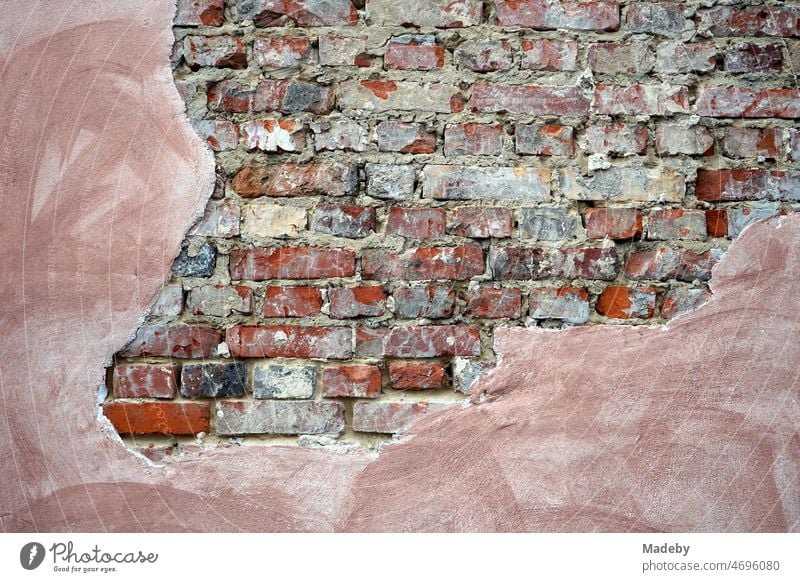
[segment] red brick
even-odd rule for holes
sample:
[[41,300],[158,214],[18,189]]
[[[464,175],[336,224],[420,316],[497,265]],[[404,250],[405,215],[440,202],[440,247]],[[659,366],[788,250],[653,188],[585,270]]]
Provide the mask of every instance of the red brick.
[[375,208],[349,205],[319,205],[315,210],[312,225],[312,229],[317,232],[347,238],[362,238],[367,236],[376,229],[376,213]]
[[470,103],[471,109],[476,112],[489,113],[505,112],[532,115],[547,115],[580,116],[586,115],[589,110],[589,103],[579,88],[574,86],[564,87],[513,85],[482,83],[477,83],[473,86],[472,97]]
[[320,314],[323,301],[320,290],[312,287],[292,287],[270,286],[265,289],[263,313],[264,317],[304,317]]
[[728,222],[727,211],[724,209],[716,209],[714,210],[708,210],[705,212],[706,216],[706,221],[708,236],[715,238],[723,238],[728,236]]
[[504,129],[502,125],[495,125],[471,123],[456,125],[450,125],[445,128],[444,143],[444,153],[448,156],[475,155],[501,155],[503,144]]
[[241,125],[246,151],[253,151],[258,150],[266,152],[300,152],[306,147],[306,125],[298,120],[286,119],[262,119],[247,121]]
[[685,18],[684,13],[685,8],[682,3],[662,2],[657,3],[645,2],[634,2],[629,5],[627,16],[627,23],[630,30],[635,33],[645,33],[673,37],[680,36],[685,32],[693,32],[695,23]]
[[426,358],[452,356],[479,356],[481,351],[479,331],[477,327],[462,325],[445,325],[443,326],[401,326],[392,328],[385,339],[384,348],[384,355],[388,357],[411,358]]
[[455,49],[453,59],[457,66],[476,72],[486,72],[511,69],[513,65],[513,51],[510,43],[505,40],[476,39],[464,41]]
[[311,39],[304,36],[296,36],[294,37],[258,37],[254,40],[253,53],[255,60],[259,67],[272,69],[281,68],[298,68],[309,62],[313,53]]
[[223,0],[177,0],[177,10],[174,23],[178,26],[218,26],[222,25],[224,20],[223,9]]
[[292,79],[286,80],[269,80],[263,80],[254,88],[232,80],[225,80],[210,86],[208,93],[208,106],[210,110],[234,113],[259,112],[275,112],[290,113],[309,112],[319,114],[329,113],[334,107],[334,94],[332,88],[314,83]]
[[577,324],[587,323],[589,316],[589,295],[585,289],[579,288],[567,287],[563,288],[538,288],[532,289],[529,299],[529,311],[532,318],[540,320],[552,319],[561,320],[566,323]]
[[657,209],[652,211],[648,218],[648,228],[647,238],[651,240],[703,240],[707,237],[706,216],[705,211],[677,208],[675,209]]
[[173,364],[120,364],[115,367],[113,373],[113,390],[116,398],[172,398],[176,395],[177,383],[177,366]]
[[349,359],[352,354],[352,329],[345,327],[308,327],[281,325],[269,326],[236,326],[228,328],[226,334],[228,346],[232,356],[250,358],[309,358],[332,359]]
[[549,71],[573,71],[577,69],[577,50],[578,46],[576,41],[567,41],[547,39],[537,39],[533,40],[523,39],[521,43],[522,54],[521,63],[521,69]]
[[681,287],[670,290],[667,294],[662,305],[661,314],[665,319],[671,319],[685,313],[695,310],[708,301],[712,295],[707,289],[699,289],[685,288]]
[[379,150],[413,154],[427,154],[434,153],[436,149],[436,134],[425,130],[421,123],[407,123],[396,121],[383,121],[376,126],[376,134]]
[[330,398],[377,398],[381,393],[381,371],[377,366],[365,365],[349,365],[349,366],[324,367],[322,378],[323,396]]
[[432,35],[414,35],[408,34],[397,37],[393,37],[387,44],[384,59],[384,68],[388,70],[394,69],[409,70],[431,70],[444,67],[444,46],[436,42],[436,37]]
[[711,270],[715,263],[715,260],[710,252],[698,253],[686,249],[660,246],[653,249],[631,252],[628,256],[625,266],[625,273],[628,278],[635,280],[657,280],[664,281],[670,279],[691,282],[695,280],[708,281],[711,276]]
[[447,404],[419,402],[414,403],[400,402],[377,402],[361,401],[355,403],[353,409],[353,430],[357,432],[387,433],[396,434],[407,430],[412,424],[425,415],[444,408]]
[[239,196],[246,198],[253,198],[262,196],[279,197],[313,196],[317,195],[342,196],[354,193],[358,186],[358,177],[357,168],[352,164],[332,162],[305,165],[287,164],[254,167],[250,166],[244,168],[236,174],[231,185]]
[[591,208],[584,213],[584,220],[588,238],[595,239],[610,238],[616,240],[627,240],[641,237],[643,230],[642,211],[630,208]]
[[174,324],[170,325],[154,324],[145,324],[140,327],[133,341],[120,352],[123,357],[163,357],[186,358],[208,358],[215,355],[218,346],[222,340],[222,334],[210,327],[203,325]]
[[327,0],[323,3],[316,0],[238,0],[230,2],[232,14],[236,22],[241,22],[245,20],[252,20],[257,27],[283,26],[290,22],[302,27],[333,26],[344,26],[355,25],[358,21],[358,12],[351,0]]
[[370,328],[368,327],[360,326],[356,327],[355,348],[355,355],[362,357],[373,357],[378,358],[383,357],[385,351],[384,347],[391,330],[385,327]]
[[698,32],[703,33],[709,32],[716,36],[766,36],[795,37],[800,36],[800,10],[796,7],[774,6],[759,6],[721,6],[706,10],[698,10]]
[[585,131],[583,144],[587,151],[594,153],[617,155],[644,154],[648,148],[649,132],[647,126],[641,124],[621,123],[617,122],[600,125],[589,125]]
[[697,174],[695,193],[698,199],[705,201],[738,201],[768,199],[775,200],[795,200],[800,199],[800,174],[792,172],[751,169],[708,170],[700,169]]
[[651,288],[633,288],[621,286],[609,286],[598,297],[596,308],[597,312],[609,318],[620,319],[640,318],[644,319],[652,318],[655,310],[656,290]]
[[424,364],[409,362],[390,362],[389,369],[390,382],[393,389],[400,390],[417,390],[446,388],[448,385],[448,379],[445,367],[441,364],[436,363],[428,364]]
[[617,2],[586,2],[551,0],[497,0],[496,5],[498,25],[503,26],[519,26],[542,30],[570,29],[575,30],[612,31],[619,29],[620,23],[620,10]]
[[515,146],[517,154],[524,154],[548,156],[571,156],[575,154],[574,131],[572,127],[551,124],[543,125],[529,125],[517,124],[515,134]]
[[378,317],[384,315],[386,295],[381,286],[362,286],[350,288],[334,288],[329,291],[330,308],[330,316],[338,319],[360,317]]
[[520,316],[521,312],[521,293],[518,289],[512,288],[481,288],[470,294],[467,309],[470,315],[477,318],[516,318]]
[[456,247],[432,247],[412,249],[398,253],[377,249],[365,250],[362,256],[362,274],[365,279],[396,280],[428,280],[439,279],[466,280],[483,274],[484,270],[483,252],[478,245],[465,245]]
[[695,106],[696,113],[701,116],[725,118],[764,118],[768,117],[789,118],[800,118],[800,89],[780,88],[754,89],[744,87],[723,87],[711,87],[700,90]]
[[511,236],[513,224],[513,216],[511,210],[506,208],[484,207],[458,207],[449,212],[447,227],[447,232],[452,235],[471,238],[506,238]]
[[663,116],[675,113],[687,113],[689,106],[688,89],[684,87],[664,85],[633,85],[626,87],[620,87],[597,85],[595,92],[595,112],[602,115],[642,115]]
[[780,73],[783,68],[783,48],[777,44],[763,45],[747,42],[734,44],[727,47],[724,53],[724,69],[731,73]]
[[388,215],[386,229],[386,235],[397,235],[414,239],[436,239],[444,236],[446,220],[445,210],[441,208],[414,208],[392,207]]
[[127,435],[161,434],[170,435],[192,435],[209,431],[209,403],[177,402],[134,402],[112,401],[104,404],[103,409],[104,414],[111,422],[120,434]]
[[456,296],[455,291],[446,287],[429,285],[421,287],[403,287],[396,290],[393,294],[395,305],[395,316],[403,319],[414,319],[419,318],[438,319],[451,317],[455,308]]
[[735,158],[778,158],[781,154],[784,131],[778,128],[727,128],[723,140],[723,150],[727,156]]
[[505,247],[492,249],[489,256],[489,265],[495,280],[585,279],[612,280],[616,278],[617,270],[617,255],[615,247],[553,249],[538,247]]
[[202,67],[209,67],[239,69],[247,68],[247,60],[241,40],[234,36],[195,36],[189,35],[184,38],[183,49],[184,58],[188,66],[193,70],[197,70]]
[[310,247],[298,247],[296,248],[272,248],[232,249],[230,255],[230,272],[232,280],[305,279],[318,279],[353,276],[355,272],[355,256],[352,251],[344,249],[329,249]]

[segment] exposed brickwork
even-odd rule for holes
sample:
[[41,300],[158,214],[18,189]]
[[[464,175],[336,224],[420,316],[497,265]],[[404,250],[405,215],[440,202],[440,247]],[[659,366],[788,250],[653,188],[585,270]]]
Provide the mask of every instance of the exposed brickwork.
[[628,325],[664,323],[707,302],[711,270],[730,242],[754,221],[793,211],[800,198],[800,92],[795,75],[800,51],[800,9],[792,3],[610,0],[292,0],[178,0],[173,61],[178,88],[193,126],[217,157],[217,187],[203,217],[193,227],[147,320],[108,375],[110,398],[103,409],[120,432],[133,438],[282,439],[282,435],[315,435],[371,443],[371,433],[401,433],[413,420],[461,399],[479,373],[493,366],[493,328],[502,325],[557,327],[601,323]]

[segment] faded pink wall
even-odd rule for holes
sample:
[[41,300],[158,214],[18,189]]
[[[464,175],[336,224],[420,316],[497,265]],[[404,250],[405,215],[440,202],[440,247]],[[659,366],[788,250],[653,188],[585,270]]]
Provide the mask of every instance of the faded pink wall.
[[800,354],[798,286],[800,219],[788,216],[746,230],[714,273],[712,302],[665,328],[588,327],[559,332],[507,329],[496,340],[502,364],[476,387],[475,405],[428,416],[405,438],[375,456],[350,448],[229,447],[187,454],[158,468],[132,455],[98,416],[95,402],[106,362],[131,334],[166,275],[185,231],[204,206],[213,176],[213,161],[185,122],[169,68],[172,2],[164,0],[134,7],[129,2],[50,2],[46,17],[14,7],[4,10],[0,86],[0,200],[2,235],[3,334],[0,338],[1,521],[4,531],[108,531],[555,530],[800,531],[800,408],[796,363]]

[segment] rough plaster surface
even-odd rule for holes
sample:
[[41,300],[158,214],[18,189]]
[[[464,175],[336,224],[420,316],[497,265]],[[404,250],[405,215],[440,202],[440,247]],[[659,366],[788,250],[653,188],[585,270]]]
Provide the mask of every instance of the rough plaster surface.
[[333,530],[800,531],[800,410],[796,363],[800,354],[797,292],[800,218],[784,217],[748,228],[714,271],[712,302],[664,328],[590,327],[560,332],[508,329],[496,335],[500,366],[475,386],[472,405],[431,414],[399,442],[372,456],[353,448],[226,447],[204,452],[191,450],[156,467],[128,452],[97,416],[96,397],[107,359],[126,342],[164,279],[183,234],[175,225],[190,226],[211,190],[212,162],[182,117],[169,66],[171,3],[165,0],[134,7],[126,2],[63,1],[49,4],[47,20],[6,4],[0,39],[1,175],[3,324],[0,340],[0,478],[0,519],[4,531],[328,531]]

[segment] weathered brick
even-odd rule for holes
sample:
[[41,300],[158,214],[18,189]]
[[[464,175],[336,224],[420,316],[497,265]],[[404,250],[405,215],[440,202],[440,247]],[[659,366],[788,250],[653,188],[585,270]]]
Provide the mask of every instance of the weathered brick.
[[396,121],[382,121],[376,127],[376,136],[379,150],[384,151],[414,154],[427,154],[434,153],[436,149],[436,137],[435,133],[427,131],[421,123],[407,123]]
[[316,367],[312,365],[289,365],[266,363],[258,363],[253,366],[253,396],[257,399],[307,399],[312,397],[315,389],[317,373]]
[[374,231],[376,222],[376,213],[375,208],[349,205],[321,205],[316,207],[313,218],[312,229],[316,232],[347,238],[364,238]]
[[234,36],[197,36],[189,35],[184,38],[183,45],[183,53],[185,61],[191,69],[196,70],[202,67],[208,67],[241,69],[247,67],[247,60],[241,40]]
[[478,245],[465,245],[456,247],[428,247],[411,249],[397,253],[379,249],[364,250],[362,257],[362,274],[365,279],[392,280],[433,280],[437,279],[466,280],[483,274],[484,270],[483,252]]
[[392,0],[367,0],[367,13],[370,24],[380,26],[430,26],[440,28],[455,28],[473,26],[482,23],[483,0],[406,0],[399,2]]
[[617,2],[587,2],[552,0],[496,0],[496,7],[498,24],[502,26],[521,26],[541,30],[571,29],[576,30],[611,31],[619,29],[620,23],[620,10]]
[[455,50],[453,54],[453,60],[456,66],[476,72],[505,71],[511,69],[513,65],[513,52],[510,44],[507,40],[476,39],[463,41]]
[[355,403],[353,409],[353,431],[360,432],[397,434],[404,432],[415,422],[426,415],[444,408],[447,404],[420,402],[379,402],[361,401]]
[[387,44],[384,57],[384,68],[388,70],[394,69],[407,70],[431,70],[444,67],[445,46],[437,42],[435,35],[422,35],[406,34],[391,38]]
[[444,141],[444,152],[446,156],[479,155],[501,155],[505,131],[502,125],[494,124],[465,123],[467,124],[449,125],[445,128]]
[[417,390],[446,388],[448,384],[448,379],[445,366],[437,363],[425,364],[409,362],[390,362],[389,367],[390,382],[393,389],[398,390]]
[[728,221],[727,210],[723,209],[714,209],[705,211],[706,217],[706,226],[708,234],[711,238],[727,237],[728,233]]
[[578,324],[587,323],[589,316],[589,297],[586,289],[567,287],[565,288],[540,288],[532,289],[529,298],[529,310],[531,318],[540,320],[549,319],[556,319],[572,324]]
[[270,286],[265,289],[264,297],[263,316],[268,317],[304,317],[320,314],[323,302],[320,290],[312,287],[292,287]]
[[602,115],[636,115],[667,116],[677,113],[687,113],[689,106],[688,92],[686,87],[666,85],[633,85],[626,87],[621,87],[598,85],[595,91],[595,112]]
[[254,88],[234,80],[224,80],[211,86],[208,91],[208,106],[211,110],[231,113],[262,112],[274,112],[291,113],[308,112],[320,114],[330,113],[334,105],[334,94],[332,88],[314,83],[292,79],[286,80],[269,80],[263,80]]
[[695,110],[698,115],[710,117],[757,118],[775,117],[782,118],[800,118],[800,89],[783,89],[777,88],[755,89],[744,87],[717,86],[700,90],[695,106]]
[[704,10],[698,10],[698,32],[702,34],[709,32],[715,36],[770,36],[793,37],[800,36],[800,9],[793,7],[766,5],[756,6],[722,6]]
[[327,367],[323,369],[322,379],[323,395],[329,398],[377,398],[381,393],[381,372],[379,367],[370,365],[349,365],[343,366]]
[[328,66],[351,66],[368,67],[372,63],[366,48],[368,37],[364,35],[352,36],[346,36],[334,33],[319,35],[319,60],[321,65]]
[[207,205],[203,216],[199,222],[191,229],[189,234],[197,236],[205,236],[223,238],[230,238],[239,235],[240,231],[240,222],[241,214],[240,207],[236,204],[230,201],[217,201],[211,200]]
[[397,235],[414,239],[435,239],[442,238],[445,234],[446,216],[444,208],[414,208],[392,207],[389,212],[386,227],[386,235]]
[[447,226],[447,232],[453,235],[471,238],[505,238],[511,236],[513,225],[513,216],[511,210],[506,208],[484,207],[458,207],[448,213]]
[[223,364],[219,363],[184,364],[181,371],[181,396],[188,398],[206,397],[211,398],[245,396],[245,381],[247,374],[246,364],[241,362]]
[[215,425],[217,433],[224,436],[233,435],[262,434],[325,434],[338,435],[344,432],[345,425],[344,406],[337,402],[284,402],[272,400],[250,401],[229,401],[223,400],[216,403],[216,416]]
[[355,275],[355,256],[352,251],[344,249],[328,249],[312,247],[297,247],[293,248],[274,248],[232,249],[230,255],[230,276],[234,280],[305,279],[319,279],[339,277],[349,277]]
[[344,81],[339,86],[338,100],[340,109],[344,111],[352,110],[354,114],[365,115],[393,110],[446,113],[457,112],[463,110],[463,99],[458,87],[441,83],[428,83],[408,81],[378,80],[365,80],[363,81]]
[[789,160],[794,161],[800,161],[800,130],[794,129],[788,129],[788,149],[787,156]]
[[581,224],[580,216],[569,213],[568,208],[558,207],[537,207],[533,208],[522,208],[518,210],[518,231],[520,238],[544,241],[576,240],[584,237],[585,233]]
[[553,249],[549,248],[516,246],[493,249],[489,255],[489,264],[494,280],[501,280],[583,279],[614,280],[617,274],[617,255],[615,246]]
[[477,167],[438,165],[427,165],[424,169],[423,197],[450,200],[483,200],[487,199],[506,200],[550,201],[550,170],[545,168],[519,167]]
[[548,39],[522,39],[521,44],[521,69],[544,71],[573,71],[577,69],[577,53],[578,45],[576,41],[568,41]]
[[347,327],[307,327],[283,325],[270,325],[266,326],[235,326],[228,328],[226,333],[227,343],[233,357],[258,358],[308,358],[331,359],[349,359],[352,354],[352,330]]
[[289,238],[295,238],[307,228],[307,222],[306,209],[299,207],[276,205],[267,200],[256,200],[242,206],[242,220],[241,233],[244,238],[278,238],[282,239]]
[[615,319],[628,319],[635,318],[648,319],[653,317],[655,309],[656,293],[655,289],[649,288],[636,288],[621,286],[609,286],[598,297],[596,308],[597,312],[607,317]]
[[241,127],[246,150],[251,151],[259,150],[267,152],[298,152],[304,150],[306,143],[306,129],[305,124],[297,120],[285,119],[262,119],[244,122]]
[[631,202],[646,202],[650,201],[681,202],[685,194],[685,184],[684,177],[671,169],[663,168],[648,168],[637,166],[613,167],[606,170],[596,171],[592,177],[581,176],[572,168],[564,168],[559,173],[559,188],[568,199],[577,200],[600,201],[607,200]]
[[164,286],[150,309],[150,315],[156,317],[175,317],[181,314],[183,307],[183,289],[181,284],[170,284]]
[[298,68],[311,61],[313,53],[311,39],[304,36],[294,36],[292,37],[258,37],[254,40],[253,53],[255,60],[259,67],[268,69],[289,68]]
[[314,123],[310,126],[315,135],[315,151],[351,151],[360,152],[366,150],[368,143],[368,129],[355,121],[344,119],[334,119],[327,121]]
[[715,142],[713,134],[707,128],[697,125],[659,124],[656,129],[656,150],[659,155],[713,155]]
[[574,131],[572,127],[551,124],[543,125],[531,125],[517,124],[515,131],[515,149],[518,154],[525,154],[551,156],[571,156],[575,154]]
[[783,51],[781,46],[777,44],[763,45],[747,42],[730,45],[724,51],[724,69],[731,73],[781,73],[783,66]]
[[381,199],[400,201],[410,199],[413,195],[415,186],[416,172],[413,166],[371,163],[367,163],[365,167],[366,177],[366,192],[368,196]]
[[486,83],[477,83],[473,86],[470,107],[474,112],[489,113],[505,112],[532,115],[546,115],[583,116],[589,112],[589,103],[579,88],[574,86],[561,87],[528,85],[513,85]]
[[663,280],[674,279],[690,282],[697,280],[706,281],[710,279],[712,267],[715,263],[715,259],[710,252],[698,253],[685,249],[660,246],[653,249],[632,252],[628,255],[625,266],[625,273],[628,278],[635,280]]
[[629,5],[627,19],[628,28],[635,33],[642,33],[655,34],[670,37],[682,36],[685,32],[691,35],[694,31],[694,22],[684,17],[685,6],[681,3],[667,2],[652,3],[648,2],[634,2]]
[[619,155],[644,154],[647,148],[649,136],[649,132],[646,126],[642,124],[626,123],[609,123],[601,125],[591,125],[586,128],[581,144],[583,148],[591,153]]
[[207,142],[212,150],[216,152],[225,151],[236,149],[239,137],[239,127],[235,124],[228,121],[206,120],[192,120],[193,127],[199,136]]
[[456,299],[455,291],[446,287],[429,285],[421,287],[403,287],[396,290],[393,294],[395,305],[395,315],[400,318],[407,319],[425,318],[430,319],[438,319],[451,317],[454,311]]
[[236,23],[251,19],[257,27],[284,26],[290,22],[302,27],[331,26],[345,26],[357,24],[358,18],[358,13],[356,8],[350,0],[326,0],[322,2],[318,0],[234,0],[230,9]]
[[511,288],[481,288],[470,293],[468,300],[467,311],[472,317],[481,318],[516,318],[520,316],[521,312],[521,293],[519,289]]
[[705,201],[740,201],[765,199],[770,200],[800,200],[800,172],[780,171],[773,171],[757,169],[735,169],[713,170],[699,169],[697,175],[695,193],[698,199]]
[[706,213],[701,210],[690,210],[679,208],[673,209],[657,209],[652,211],[648,217],[647,236],[648,240],[704,240],[707,236]]
[[723,150],[727,156],[735,158],[778,158],[782,152],[782,144],[784,133],[781,128],[732,128],[726,128],[723,140]]
[[329,162],[305,165],[287,164],[252,167],[245,167],[233,178],[233,188],[239,196],[246,198],[265,196],[313,196],[317,195],[336,196],[344,196],[354,193],[358,186],[358,170],[353,164]]
[[217,252],[216,247],[210,243],[205,242],[197,250],[190,247],[184,247],[173,263],[172,268],[173,274],[178,277],[210,277],[215,269]]
[[253,302],[251,289],[244,286],[206,285],[194,288],[189,292],[188,308],[192,315],[201,315],[217,317],[227,317],[233,312],[244,314],[251,314]]
[[636,41],[632,42],[608,42],[593,44],[589,47],[588,56],[589,68],[596,73],[613,74],[644,75],[650,72],[655,64],[655,59],[651,44],[647,41]]
[[728,212],[728,235],[732,238],[738,237],[746,227],[760,220],[764,220],[777,216],[781,213],[781,207],[779,202],[757,202],[747,207],[730,209]]
[[401,326],[392,328],[384,339],[383,348],[383,355],[387,357],[410,358],[426,358],[452,356],[480,356],[480,338],[478,328],[473,326],[459,325],[443,325],[441,326]]
[[334,288],[329,291],[329,312],[331,317],[338,319],[360,317],[381,317],[385,312],[386,295],[381,286],[361,286],[350,288]]
[[224,20],[223,11],[223,0],[177,0],[177,10],[174,23],[178,26],[221,26]]
[[114,367],[112,380],[114,396],[118,398],[160,398],[169,399],[174,398],[177,388],[177,366],[173,364],[121,364]]
[[656,51],[656,63],[655,70],[659,73],[678,74],[711,72],[715,69],[717,58],[717,46],[713,43],[687,43],[677,41],[673,42],[663,42],[658,45]]
[[203,432],[207,432],[209,428],[209,403],[181,402],[136,402],[112,401],[103,404],[103,412],[121,435],[161,434],[170,435],[193,435]]
[[628,240],[641,237],[643,230],[642,212],[633,208],[590,208],[585,212],[584,217],[587,238],[594,239],[610,238],[614,240]]
[[469,394],[474,384],[487,372],[495,367],[495,362],[483,361],[466,358],[454,358],[453,363],[453,380],[455,390],[464,394]]
[[690,288],[680,287],[669,290],[665,297],[661,310],[662,317],[666,319],[671,319],[688,312],[696,310],[710,299],[711,295],[708,290],[699,288]]
[[196,358],[208,358],[214,356],[218,346],[222,340],[222,334],[213,328],[203,325],[174,324],[170,325],[156,324],[144,324],[137,330],[136,337],[120,352],[120,356],[129,358],[140,357]]
[[355,336],[355,355],[360,357],[383,358],[385,350],[384,346],[391,330],[386,327],[379,327],[373,328],[362,326],[357,326]]

